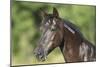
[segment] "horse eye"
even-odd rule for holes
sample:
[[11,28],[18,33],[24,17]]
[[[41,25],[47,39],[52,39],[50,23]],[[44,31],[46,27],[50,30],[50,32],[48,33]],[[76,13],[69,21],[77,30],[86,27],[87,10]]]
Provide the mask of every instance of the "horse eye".
[[50,20],[48,20],[48,23],[50,23]]
[[56,25],[55,19],[54,21],[53,19],[53,24]]
[[48,20],[45,25],[48,26],[50,24],[50,20]]
[[51,27],[51,31],[56,31],[56,25],[53,24]]
[[48,26],[50,24],[48,22],[44,25]]

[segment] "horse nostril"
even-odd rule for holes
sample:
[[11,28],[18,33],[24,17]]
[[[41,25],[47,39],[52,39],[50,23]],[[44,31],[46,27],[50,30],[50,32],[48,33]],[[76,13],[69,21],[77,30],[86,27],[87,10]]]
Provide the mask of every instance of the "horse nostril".
[[43,56],[44,54],[42,52],[38,52],[37,55],[39,56]]
[[34,52],[33,54],[37,56],[41,55],[41,52]]

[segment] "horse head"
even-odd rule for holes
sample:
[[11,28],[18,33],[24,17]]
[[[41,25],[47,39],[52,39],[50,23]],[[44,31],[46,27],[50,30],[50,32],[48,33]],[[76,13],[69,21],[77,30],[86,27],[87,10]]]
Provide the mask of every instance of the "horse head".
[[40,26],[42,34],[37,46],[34,52],[37,58],[38,59],[42,61],[44,61],[49,53],[55,48],[60,45],[61,42],[63,37],[63,21],[61,24],[61,18],[60,20],[59,14],[56,8],[53,8],[53,13],[51,14],[47,14],[44,10],[42,13],[43,18],[42,21],[41,28]]

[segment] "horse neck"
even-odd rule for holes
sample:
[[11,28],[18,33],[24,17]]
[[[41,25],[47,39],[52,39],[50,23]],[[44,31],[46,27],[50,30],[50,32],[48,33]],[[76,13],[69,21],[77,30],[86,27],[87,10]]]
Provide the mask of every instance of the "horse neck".
[[[65,44],[68,46],[75,47],[80,45],[84,38],[82,36],[79,32],[73,30],[71,31],[70,25],[69,28],[67,28],[63,26],[63,31],[64,29],[63,34],[63,36],[62,41],[60,47],[60,48],[62,52],[64,45],[65,47],[64,43]],[[70,29],[70,30],[69,31],[69,29]]]
[[[61,42],[60,48],[62,52],[66,62],[74,62],[74,61],[86,61],[80,57],[78,56],[80,55],[80,49],[79,48],[84,45],[87,46],[88,48],[86,49],[87,53],[89,49],[91,49],[92,47],[94,53],[91,52],[91,50],[90,51],[91,54],[92,54],[91,58],[88,59],[86,60],[90,60],[90,61],[95,59],[95,47],[88,41],[84,38],[76,30],[74,34],[68,30],[67,28],[64,28],[64,37],[63,37],[63,40],[62,43]],[[91,55],[87,56],[88,57]],[[70,55],[71,57],[69,57]],[[83,55],[82,55],[83,56]],[[66,57],[67,57],[67,58]],[[69,57],[69,58],[68,57]]]
[[[71,40],[73,44],[78,43],[79,43],[84,39],[81,33],[77,27],[77,26],[72,23],[69,21],[68,20],[66,21],[62,19],[59,20],[63,23],[63,28],[62,26],[63,30],[63,40],[68,43],[70,43]],[[61,44],[63,44],[62,42]],[[76,42],[73,42],[74,41]]]

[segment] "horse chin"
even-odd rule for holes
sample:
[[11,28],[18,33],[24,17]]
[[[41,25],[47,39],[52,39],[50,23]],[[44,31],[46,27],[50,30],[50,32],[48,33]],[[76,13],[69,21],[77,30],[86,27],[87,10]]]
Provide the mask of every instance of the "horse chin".
[[34,55],[38,61],[45,61],[47,58],[47,50],[41,49],[35,49],[34,54]]
[[41,58],[41,61],[45,61],[47,58],[48,57],[45,57]]
[[41,55],[37,57],[38,61],[42,61],[42,62],[46,60],[47,58],[47,56],[41,56]]

